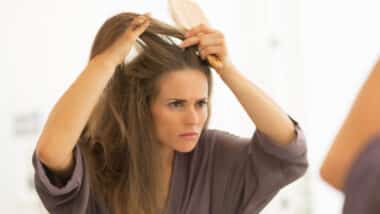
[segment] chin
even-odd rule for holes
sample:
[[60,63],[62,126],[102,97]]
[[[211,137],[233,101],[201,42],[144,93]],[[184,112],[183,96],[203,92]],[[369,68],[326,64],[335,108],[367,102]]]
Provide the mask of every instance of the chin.
[[[175,150],[178,152],[183,153],[187,153],[191,152],[195,149],[197,145],[197,141],[193,142],[187,142],[187,144],[183,145],[177,146]],[[182,142],[181,142],[182,144],[184,143]]]

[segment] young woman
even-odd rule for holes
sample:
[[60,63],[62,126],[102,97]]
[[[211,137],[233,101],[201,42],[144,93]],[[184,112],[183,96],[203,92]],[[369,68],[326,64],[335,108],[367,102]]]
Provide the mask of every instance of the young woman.
[[[202,25],[196,27],[185,33],[145,15],[122,13],[107,20],[96,35],[88,65],[57,103],[50,114],[38,142],[33,158],[36,189],[45,207],[52,213],[122,213],[145,214],[168,213],[172,214],[209,213],[258,213],[274,196],[281,188],[303,175],[307,167],[306,148],[303,135],[298,125],[258,88],[244,77],[228,60],[226,45],[222,33]],[[258,129],[251,139],[241,138],[223,131],[208,129],[212,82],[210,66],[205,59],[210,54],[217,56],[223,64],[214,70],[231,89]],[[138,56],[128,63],[124,61],[136,41],[139,47]],[[174,38],[183,41],[178,46]]]
[[379,192],[380,186],[380,168],[379,166],[380,160],[380,66],[380,60],[375,66],[359,93],[349,114],[345,121],[327,155],[321,168],[321,177],[331,185],[345,194],[345,201],[343,211],[344,214],[364,213],[369,214],[380,213],[380,196]]

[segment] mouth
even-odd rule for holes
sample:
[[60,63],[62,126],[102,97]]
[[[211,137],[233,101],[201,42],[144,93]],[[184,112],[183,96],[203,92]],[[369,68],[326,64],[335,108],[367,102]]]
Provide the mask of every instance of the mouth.
[[193,140],[197,138],[198,134],[197,132],[187,132],[189,133],[184,133],[179,135],[182,139],[191,140]]

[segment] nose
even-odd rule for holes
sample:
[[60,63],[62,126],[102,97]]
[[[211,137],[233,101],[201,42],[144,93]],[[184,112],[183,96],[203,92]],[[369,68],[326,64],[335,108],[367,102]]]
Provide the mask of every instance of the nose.
[[185,120],[186,124],[198,124],[200,121],[200,111],[199,113],[195,107],[192,107],[188,108],[188,109],[185,114]]

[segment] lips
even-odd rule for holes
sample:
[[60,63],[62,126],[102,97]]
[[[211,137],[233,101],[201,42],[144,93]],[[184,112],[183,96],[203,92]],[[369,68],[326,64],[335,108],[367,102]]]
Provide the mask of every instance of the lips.
[[179,135],[183,137],[190,136],[195,136],[199,134],[196,132],[188,132],[186,133],[181,134]]

